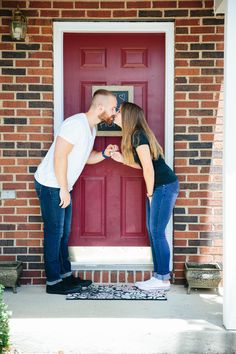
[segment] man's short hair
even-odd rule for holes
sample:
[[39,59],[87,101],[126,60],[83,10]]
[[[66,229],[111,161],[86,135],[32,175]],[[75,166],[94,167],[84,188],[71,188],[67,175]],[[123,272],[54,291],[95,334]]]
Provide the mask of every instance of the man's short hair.
[[99,89],[95,91],[93,95],[91,104],[93,105],[97,103],[96,101],[97,101],[98,96],[112,96],[116,98],[117,97],[113,94],[114,93],[110,91],[105,89]]

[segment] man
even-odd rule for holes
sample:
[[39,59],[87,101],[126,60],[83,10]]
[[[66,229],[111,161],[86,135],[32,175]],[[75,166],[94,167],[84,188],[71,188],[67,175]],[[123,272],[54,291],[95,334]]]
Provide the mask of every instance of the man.
[[44,255],[45,271],[47,280],[46,285],[46,292],[52,294],[66,294],[80,291],[82,287],[86,287],[93,283],[89,280],[84,280],[74,277],[71,270],[71,264],[69,260],[68,246],[68,242],[71,226],[72,205],[71,200],[71,191],[76,181],[80,175],[86,163],[93,164],[101,162],[105,158],[110,157],[112,152],[117,149],[117,146],[110,145],[101,152],[92,151],[96,133],[96,125],[102,121],[111,124],[115,117],[117,101],[112,92],[105,90],[97,90],[94,95],[88,112],[76,114],[66,119],[59,130],[51,147],[35,173],[35,187],[39,198],[44,226]]

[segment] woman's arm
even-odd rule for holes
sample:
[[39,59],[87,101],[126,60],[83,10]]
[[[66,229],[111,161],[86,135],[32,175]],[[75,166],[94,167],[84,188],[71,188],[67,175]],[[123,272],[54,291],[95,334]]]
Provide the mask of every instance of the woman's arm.
[[147,192],[148,196],[152,196],[154,188],[155,176],[152,160],[152,159],[149,146],[145,144],[146,145],[141,145],[136,148],[137,153],[142,166],[144,179],[145,180]]
[[111,154],[112,159],[116,161],[117,162],[123,163],[124,164],[130,167],[137,169],[141,169],[141,167],[138,163],[130,164],[124,163],[124,159],[122,154],[119,152],[115,152]]

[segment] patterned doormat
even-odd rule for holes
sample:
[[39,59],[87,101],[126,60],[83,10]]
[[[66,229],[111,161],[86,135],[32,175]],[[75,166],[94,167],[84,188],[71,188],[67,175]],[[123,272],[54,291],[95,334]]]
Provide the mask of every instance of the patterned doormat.
[[93,284],[85,290],[83,290],[79,293],[71,294],[66,295],[66,300],[158,300],[160,301],[167,300],[167,290],[159,290],[145,291],[141,290],[134,286],[128,285],[97,285]]

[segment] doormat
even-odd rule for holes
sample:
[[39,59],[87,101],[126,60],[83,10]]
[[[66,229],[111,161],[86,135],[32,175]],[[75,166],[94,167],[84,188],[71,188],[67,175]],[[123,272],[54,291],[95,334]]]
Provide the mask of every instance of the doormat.
[[97,285],[93,284],[87,288],[87,289],[77,293],[67,295],[65,300],[158,300],[160,301],[167,300],[167,291],[162,289],[149,291],[145,291],[141,290],[134,286],[128,285]]

